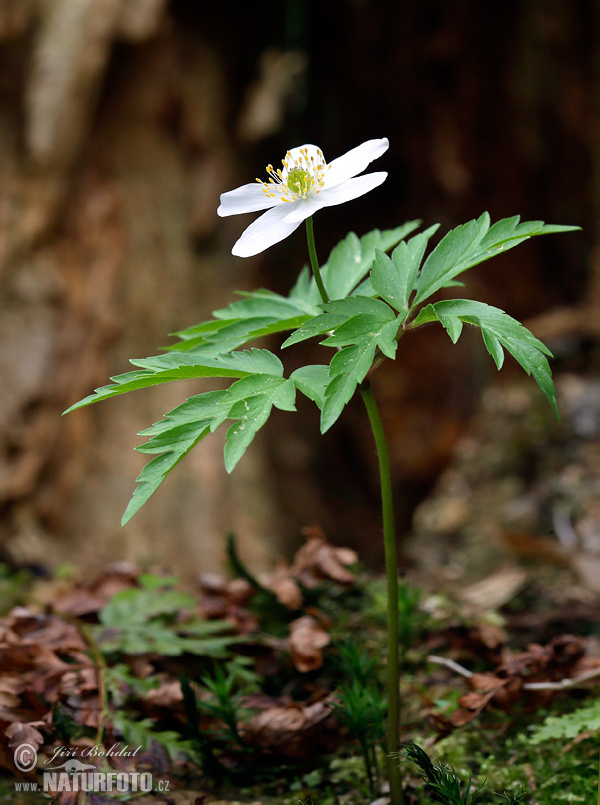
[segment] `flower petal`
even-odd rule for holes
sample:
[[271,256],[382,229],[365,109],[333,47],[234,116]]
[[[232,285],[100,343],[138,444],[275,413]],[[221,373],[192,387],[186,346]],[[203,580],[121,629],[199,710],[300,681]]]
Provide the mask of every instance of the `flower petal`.
[[262,215],[245,230],[232,249],[232,254],[241,257],[247,257],[255,255],[286,238],[290,234],[297,229],[303,219],[291,222],[285,220],[289,205],[281,204],[269,210]]
[[[386,172],[376,172],[349,179],[342,184],[329,188],[324,189],[319,195],[319,199],[321,203],[321,207],[334,206],[359,197],[369,192],[383,183],[388,175]],[[291,220],[289,214],[285,221]]]
[[[262,185],[257,184],[247,184],[222,194],[220,198],[221,203],[217,210],[217,214],[221,217],[258,211],[270,208],[282,203],[279,197],[274,198],[267,196]],[[275,188],[273,192],[277,192]]]
[[285,221],[290,223],[295,222],[300,223],[320,209],[326,204],[322,201],[323,191],[309,196],[305,199],[297,199],[292,203],[288,204],[287,214],[285,217]]
[[371,162],[381,156],[389,148],[389,142],[387,138],[370,140],[351,150],[342,156],[333,160],[330,164],[325,174],[325,188],[336,186],[364,171]]

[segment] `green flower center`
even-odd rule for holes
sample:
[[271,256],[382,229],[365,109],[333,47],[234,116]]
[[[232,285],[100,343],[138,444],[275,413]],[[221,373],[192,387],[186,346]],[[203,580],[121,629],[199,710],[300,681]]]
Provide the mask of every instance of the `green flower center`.
[[298,195],[305,196],[309,191],[311,189],[312,183],[310,175],[307,171],[301,168],[295,167],[288,173],[287,180],[287,186],[289,190]]

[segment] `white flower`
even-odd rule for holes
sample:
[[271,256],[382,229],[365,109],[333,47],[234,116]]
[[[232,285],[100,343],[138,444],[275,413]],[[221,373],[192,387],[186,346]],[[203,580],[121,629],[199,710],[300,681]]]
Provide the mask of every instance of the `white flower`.
[[271,164],[266,169],[270,177],[267,183],[257,179],[258,184],[247,184],[221,195],[221,203],[217,211],[221,217],[264,210],[268,210],[247,228],[231,250],[233,254],[242,257],[248,257],[259,253],[285,238],[298,228],[303,221],[323,207],[337,205],[356,198],[379,186],[387,177],[387,173],[379,172],[358,176],[375,159],[381,156],[390,147],[387,138],[367,141],[328,164],[319,148],[310,144],[291,149],[283,161],[283,169],[274,170]]

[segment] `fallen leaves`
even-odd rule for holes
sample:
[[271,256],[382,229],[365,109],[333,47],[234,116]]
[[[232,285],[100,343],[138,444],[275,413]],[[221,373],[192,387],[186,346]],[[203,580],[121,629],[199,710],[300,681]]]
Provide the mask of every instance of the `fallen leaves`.
[[[478,716],[489,706],[509,712],[516,702],[521,701],[525,707],[533,705],[537,707],[547,704],[556,691],[568,686],[567,680],[584,681],[593,677],[592,669],[600,669],[600,660],[587,656],[585,639],[572,635],[560,635],[545,645],[531,644],[522,652],[503,651],[503,660],[492,673],[472,673],[452,662],[443,663],[467,677],[470,690],[458,698],[458,707],[448,718],[439,714],[432,714],[434,720],[443,731],[465,725]],[[558,680],[562,681],[561,685],[552,684]],[[435,662],[439,658],[429,658]]]
[[[165,736],[178,734],[167,730],[181,727],[189,716],[179,673],[189,674],[194,693],[201,701],[211,694],[195,679],[190,662],[203,661],[184,654],[195,633],[180,638],[171,653],[151,649],[152,641],[145,640],[146,648],[127,653],[128,642],[111,640],[112,632],[133,629],[131,619],[148,631],[167,630],[175,636],[199,619],[211,620],[207,641],[219,623],[228,622],[245,656],[253,656],[258,673],[278,674],[283,666],[304,676],[323,667],[323,652],[331,641],[329,620],[313,605],[321,593],[310,592],[311,606],[304,604],[309,590],[351,587],[356,579],[349,567],[358,560],[354,551],[330,545],[318,527],[307,530],[306,541],[289,564],[281,564],[274,573],[257,582],[240,564],[241,576],[229,581],[213,574],[200,577],[201,597],[173,589],[173,580],[141,573],[136,567],[123,564],[110,567],[101,574],[78,581],[59,580],[39,584],[32,599],[44,612],[17,606],[0,623],[0,765],[16,773],[13,753],[20,744],[27,743],[49,758],[64,737],[65,724],[71,732],[70,744],[81,747],[101,738],[108,745],[124,737],[113,728],[109,705],[120,707],[134,696],[139,710],[138,724],[166,723]],[[261,696],[240,697],[240,704],[249,715],[239,728],[244,746],[223,746],[223,762],[235,766],[248,748],[269,755],[301,760],[317,750],[330,752],[340,739],[327,691],[313,684],[307,701],[295,701],[287,694],[278,698]],[[261,596],[268,609],[276,602],[283,633],[278,637],[259,633],[261,610],[254,605]],[[201,729],[213,734],[218,717],[208,711],[201,714]],[[117,652],[125,672],[117,672],[100,652]],[[143,758],[164,756],[149,747]],[[108,758],[109,765],[123,766],[122,758]],[[34,781],[35,769],[25,776]],[[229,658],[238,650],[232,645]]]
[[[54,615],[37,614],[23,607],[17,607],[5,618],[0,627],[0,719],[2,726],[0,741],[0,763],[17,774],[22,774],[14,764],[14,752],[21,743],[28,743],[38,749],[45,741],[44,732],[51,732],[52,710],[60,701],[76,721],[79,716],[79,723],[95,724],[98,718],[96,677],[92,662],[85,652],[86,646],[75,626]],[[92,676],[94,717],[88,710],[83,717],[79,700],[73,699],[73,689],[69,688],[73,675],[84,669]]]
[[290,634],[288,642],[292,659],[297,670],[303,673],[316,670],[322,666],[323,658],[321,650],[330,643],[331,637],[313,616],[306,615],[290,623]]

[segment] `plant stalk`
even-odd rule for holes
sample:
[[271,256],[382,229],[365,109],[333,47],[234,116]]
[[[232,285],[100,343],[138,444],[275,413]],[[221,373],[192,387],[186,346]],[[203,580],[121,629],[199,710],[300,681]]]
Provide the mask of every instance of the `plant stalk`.
[[317,257],[316,250],[313,227],[312,215],[306,219],[306,228],[308,248],[311,266],[314,278],[323,302],[326,303],[330,301],[329,297],[324,286]]
[[[399,595],[390,462],[387,444],[377,404],[369,380],[364,380],[359,387],[368,415],[376,447],[379,463],[382,505],[384,545],[387,584],[387,652],[388,656],[387,677],[388,710],[387,751],[387,764],[390,787],[391,805],[404,805],[399,762],[400,738],[399,639]],[[312,270],[323,303],[330,301],[323,282],[316,252],[312,216],[306,219],[307,242]]]
[[359,388],[366,408],[375,442],[379,464],[383,521],[383,530],[387,585],[387,692],[388,702],[387,761],[391,800],[392,805],[403,805],[404,801],[402,789],[399,762],[400,740],[399,640],[398,579],[390,462],[387,444],[379,411],[370,383],[364,380]]
[[[598,781],[598,790],[597,801],[598,805],[600,805],[600,759],[599,757],[599,762]],[[599,746],[600,744],[600,739],[599,741]]]

